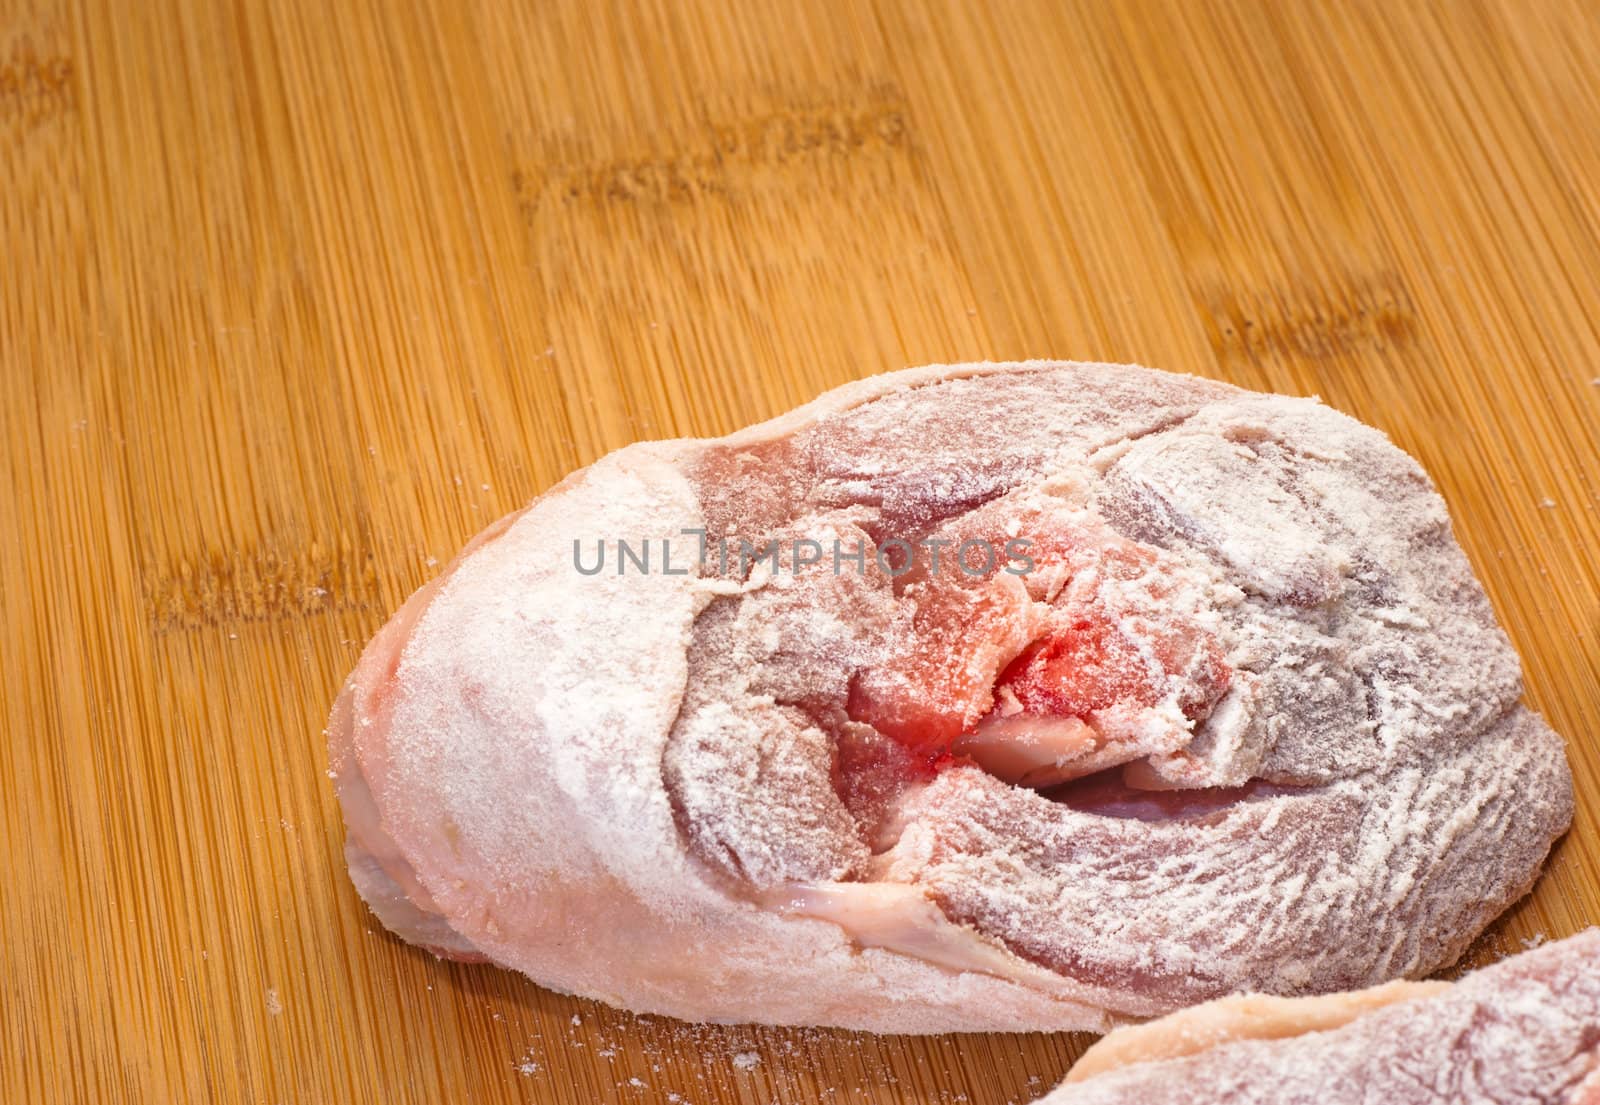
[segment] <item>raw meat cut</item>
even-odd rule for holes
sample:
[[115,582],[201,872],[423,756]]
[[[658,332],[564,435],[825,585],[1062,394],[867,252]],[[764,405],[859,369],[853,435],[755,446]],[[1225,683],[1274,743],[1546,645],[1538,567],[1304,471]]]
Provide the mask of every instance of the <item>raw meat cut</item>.
[[1573,811],[1562,741],[1520,703],[1521,671],[1424,472],[1380,433],[1318,404],[1130,366],[1032,362],[927,368],[867,379],[730,438],[641,443],[607,456],[484,533],[376,635],[338,699],[328,729],[353,881],[388,928],[445,956],[492,959],[554,988],[693,1020],[831,1024],[881,1031],[1103,1029],[1234,992],[1326,993],[1434,971],[1529,887]]
[[1160,1105],[1165,1101],[1336,1105],[1371,1102],[1415,1105],[1600,1105],[1600,928],[1514,956],[1454,983],[1393,983],[1365,992],[1306,998],[1227,997],[1145,1025],[1117,1030],[1090,1049],[1057,1090],[1040,1100],[1039,1105]]

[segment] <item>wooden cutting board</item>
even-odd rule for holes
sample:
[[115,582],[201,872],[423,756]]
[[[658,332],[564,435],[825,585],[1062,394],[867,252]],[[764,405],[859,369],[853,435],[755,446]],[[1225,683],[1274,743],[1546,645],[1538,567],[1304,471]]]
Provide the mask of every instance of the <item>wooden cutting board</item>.
[[505,971],[440,963],[385,936],[348,886],[320,732],[329,702],[369,633],[475,531],[603,452],[643,437],[720,434],[864,374],[926,362],[1042,356],[1141,362],[1324,399],[1388,431],[1435,474],[1466,546],[1527,666],[1529,699],[1571,740],[1581,814],[1536,893],[1474,949],[1477,962],[1600,918],[1600,18],[1585,0],[1160,3],[751,3],[427,2],[0,0],[0,970],[0,1100],[60,1102],[1024,1102],[1055,1082],[1086,1042],[1069,1036],[877,1038],[832,1031],[691,1027],[555,995]]

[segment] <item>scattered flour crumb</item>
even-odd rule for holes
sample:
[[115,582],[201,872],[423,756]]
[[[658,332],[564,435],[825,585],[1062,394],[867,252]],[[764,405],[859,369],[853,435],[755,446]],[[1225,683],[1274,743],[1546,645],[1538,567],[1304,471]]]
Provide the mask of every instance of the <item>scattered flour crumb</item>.
[[761,1059],[758,1053],[753,1051],[745,1051],[735,1054],[732,1058],[732,1063],[735,1068],[744,1071],[752,1070],[760,1064]]
[[1547,935],[1541,932],[1520,941],[1525,950],[1532,950],[1541,946],[1546,943],[1548,939]]
[[278,991],[274,988],[268,988],[265,993],[265,1007],[268,1014],[274,1016],[281,1015],[284,1008]]
[[577,1014],[573,1014],[570,1020],[571,1025],[575,1027],[581,1026],[582,1022],[581,1017]]
[[1557,505],[1556,501],[1547,497],[1540,502],[1540,506],[1545,509],[1554,509]]

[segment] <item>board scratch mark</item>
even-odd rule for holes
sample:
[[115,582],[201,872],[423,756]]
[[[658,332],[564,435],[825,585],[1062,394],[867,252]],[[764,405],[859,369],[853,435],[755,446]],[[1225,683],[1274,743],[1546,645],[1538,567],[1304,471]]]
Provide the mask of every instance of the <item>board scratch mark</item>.
[[672,154],[606,158],[588,163],[519,167],[512,171],[511,183],[525,218],[531,220],[543,203],[640,204],[671,204],[729,195],[751,186],[751,177],[764,170],[788,170],[811,164],[822,158],[837,159],[903,151],[912,144],[909,110],[899,95],[883,95],[864,105],[841,105],[776,111],[733,122],[709,126]]
[[306,617],[338,610],[367,609],[383,602],[375,558],[367,543],[342,535],[328,545],[315,542],[300,550],[283,552],[269,544],[251,547],[211,548],[161,567],[148,567],[145,572],[145,601],[153,630],[162,633],[226,625]]

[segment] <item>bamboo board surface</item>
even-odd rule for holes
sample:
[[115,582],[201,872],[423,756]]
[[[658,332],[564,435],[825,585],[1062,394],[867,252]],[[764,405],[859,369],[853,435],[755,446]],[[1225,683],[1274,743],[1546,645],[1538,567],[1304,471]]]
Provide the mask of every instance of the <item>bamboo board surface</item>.
[[1600,78],[1600,15],[1583,0],[994,4],[427,3],[0,1],[0,1001],[0,1100],[155,1102],[1024,1102],[1056,1081],[1086,1041],[1066,1036],[875,1038],[838,1032],[686,1027],[548,993],[506,971],[440,963],[385,936],[348,886],[320,731],[330,699],[371,631],[474,532],[601,453],[643,437],[720,434],[865,374],[927,362],[1045,356],[1142,362],[1325,399],[1388,432],[1429,467],[1527,668],[1529,698],[1571,740],[1580,818],[1535,894],[1477,945],[1476,961],[1600,920]]

